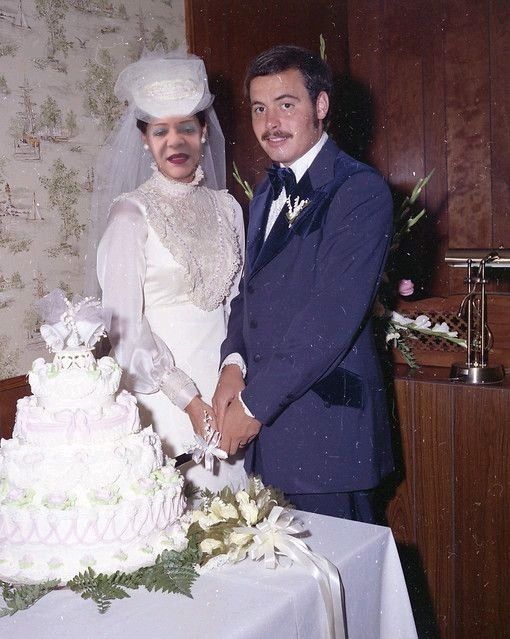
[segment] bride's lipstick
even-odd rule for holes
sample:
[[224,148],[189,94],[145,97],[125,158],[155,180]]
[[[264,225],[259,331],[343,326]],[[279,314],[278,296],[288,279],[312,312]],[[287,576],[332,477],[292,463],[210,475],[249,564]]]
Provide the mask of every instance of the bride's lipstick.
[[189,154],[180,153],[178,154],[173,154],[168,157],[167,156],[167,161],[173,164],[180,165],[186,163],[189,158]]

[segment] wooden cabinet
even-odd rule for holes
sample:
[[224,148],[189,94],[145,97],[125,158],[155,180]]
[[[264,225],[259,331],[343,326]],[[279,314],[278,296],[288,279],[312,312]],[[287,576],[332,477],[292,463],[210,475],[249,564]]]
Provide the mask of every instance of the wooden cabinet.
[[395,381],[395,414],[398,420],[397,440],[403,477],[389,506],[387,519],[402,550],[402,560],[409,579],[410,594],[416,608],[420,637],[467,638],[488,639],[510,637],[510,589],[507,582],[510,571],[510,379],[499,386],[469,386],[448,382],[448,369],[423,368],[416,372],[398,366]]

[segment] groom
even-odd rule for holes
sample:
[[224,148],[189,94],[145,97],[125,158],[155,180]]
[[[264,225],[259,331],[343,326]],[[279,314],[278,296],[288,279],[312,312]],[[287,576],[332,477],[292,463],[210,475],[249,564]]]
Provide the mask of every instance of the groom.
[[245,87],[250,99],[253,130],[261,146],[273,162],[268,177],[259,185],[250,206],[246,267],[239,294],[232,304],[227,336],[222,346],[223,366],[213,402],[222,436],[222,448],[231,455],[246,445],[246,472],[259,474],[264,482],[280,488],[297,508],[369,522],[376,522],[376,487],[393,466],[384,390],[371,325],[371,308],[385,262],[392,233],[392,202],[386,183],[374,170],[343,153],[323,130],[330,106],[331,72],[318,56],[296,46],[278,46],[259,55],[248,68]]

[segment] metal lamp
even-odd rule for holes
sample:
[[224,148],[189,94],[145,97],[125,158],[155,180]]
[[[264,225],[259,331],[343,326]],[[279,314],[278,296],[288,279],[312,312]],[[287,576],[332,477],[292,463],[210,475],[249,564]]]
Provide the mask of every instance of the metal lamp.
[[466,363],[453,363],[449,377],[454,380],[472,384],[494,384],[502,382],[504,378],[504,369],[501,364],[489,365],[489,353],[493,344],[493,337],[487,322],[486,266],[502,268],[510,268],[510,250],[504,249],[452,249],[447,251],[445,260],[450,266],[467,268],[467,292],[462,301],[458,313],[459,317],[463,317],[467,324],[467,354]]

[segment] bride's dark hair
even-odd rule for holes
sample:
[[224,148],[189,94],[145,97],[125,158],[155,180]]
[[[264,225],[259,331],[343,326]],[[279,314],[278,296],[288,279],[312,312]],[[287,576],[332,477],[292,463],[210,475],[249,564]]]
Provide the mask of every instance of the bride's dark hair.
[[[139,130],[144,134],[146,134],[147,128],[148,123],[147,122],[143,120],[137,119],[136,121],[136,125]],[[197,118],[199,122],[202,127],[204,126],[206,122],[206,118],[205,111],[200,111],[195,114],[194,114]]]

